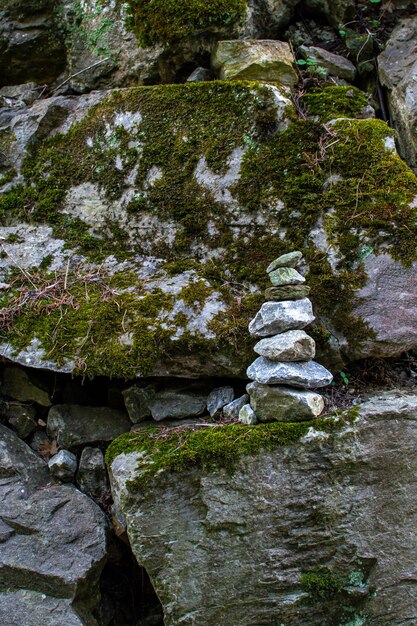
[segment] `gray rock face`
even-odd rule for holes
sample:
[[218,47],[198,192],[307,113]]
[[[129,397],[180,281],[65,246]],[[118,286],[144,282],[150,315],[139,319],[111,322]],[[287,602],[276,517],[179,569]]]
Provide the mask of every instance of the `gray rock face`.
[[102,501],[109,496],[109,490],[106,468],[102,451],[98,448],[85,447],[82,452],[76,477],[80,490],[96,500]]
[[352,62],[341,56],[330,52],[322,48],[312,46],[312,47],[301,46],[300,50],[304,58],[308,58],[315,61],[317,65],[323,68],[328,74],[350,81],[354,80],[356,73],[356,69]]
[[47,423],[47,430],[49,435],[57,439],[58,445],[68,448],[79,445],[91,444],[97,442],[109,442],[121,434],[130,430],[131,424],[126,414],[120,411],[106,407],[88,407],[76,405],[55,405],[49,411]]
[[297,285],[305,283],[305,278],[298,272],[293,268],[289,268],[281,267],[283,268],[278,268],[273,271],[269,273],[269,277],[273,286],[278,286]]
[[232,402],[234,398],[234,392],[233,387],[225,386],[226,387],[217,388],[210,392],[207,398],[207,409],[209,413],[212,417],[219,413],[224,407]]
[[135,423],[142,421],[151,416],[150,403],[155,396],[156,392],[156,385],[148,385],[144,387],[132,386],[122,392],[124,399],[126,409],[132,422]]
[[57,598],[33,591],[25,590],[12,591],[0,592],[0,623],[6,626],[51,626],[85,626],[86,622],[81,619],[74,610],[69,599]]
[[362,358],[368,356],[380,357],[385,356],[392,356],[409,350],[417,343],[417,328],[414,320],[417,313],[417,262],[411,268],[404,268],[400,263],[396,262],[388,255],[370,256],[364,262],[366,274],[369,278],[366,286],[358,291],[357,302],[354,313],[364,319],[374,331],[376,335],[375,339],[370,339],[358,350],[347,350],[350,356],[355,357],[360,353]]
[[417,17],[415,16],[403,20],[393,31],[383,51],[378,57],[378,68],[380,81],[387,89],[387,95],[393,124],[397,130],[400,153],[410,166],[417,170],[417,85],[414,79],[417,69],[417,61],[414,52],[417,41]]
[[249,324],[249,330],[250,334],[256,337],[264,337],[274,335],[292,329],[302,329],[316,319],[313,314],[311,302],[306,298],[295,301],[269,302],[264,303],[255,317]]
[[258,423],[257,415],[255,413],[253,409],[250,404],[246,404],[240,409],[239,414],[239,422],[240,422],[247,425],[254,425]]
[[281,84],[291,86],[297,81],[297,75],[293,67],[294,57],[288,43],[275,40],[246,40],[219,41],[214,49],[211,62],[213,68],[221,80],[254,80],[275,81]]
[[48,465],[51,474],[54,478],[63,482],[72,482],[74,478],[77,467],[77,459],[75,455],[67,450],[61,450],[49,460]]
[[227,419],[238,419],[240,410],[244,405],[249,403],[249,397],[246,393],[244,395],[223,407],[223,416]]
[[47,407],[51,405],[51,400],[48,393],[46,391],[30,380],[29,374],[24,369],[13,367],[7,367],[3,369],[2,378],[2,383],[1,388],[3,394],[20,401],[32,401],[42,406]]
[[282,386],[274,387],[253,382],[246,387],[250,397],[250,403],[257,417],[260,422],[284,421],[289,422],[304,421],[313,419],[321,414],[324,408],[324,400],[319,394],[309,391],[303,391]]
[[[413,625],[417,620],[415,538],[417,530],[417,487],[412,470],[417,465],[417,395],[394,396],[372,399],[360,408],[359,419],[338,431],[329,433],[312,430],[298,442],[242,459],[237,469],[232,475],[221,469],[209,471],[196,468],[181,474],[160,473],[150,480],[145,490],[133,491],[128,484],[137,471],[137,454],[121,455],[112,464],[113,488],[117,503],[125,516],[132,547],[138,561],[147,569],[164,608],[166,626],[186,625],[199,626],[248,626],[254,624],[288,624],[300,626],[328,626],[345,622],[362,623],[365,615],[368,626]],[[302,586],[302,575],[317,567],[327,568],[330,574],[355,583],[337,593],[331,587],[325,596],[315,596]]]
[[261,356],[263,356],[273,361],[307,361],[314,358],[315,354],[315,341],[303,331],[299,330],[293,330],[273,336],[269,338],[263,339],[254,346],[254,351]]
[[275,362],[263,357],[259,357],[247,369],[247,377],[262,384],[277,385],[281,384],[304,388],[316,388],[328,385],[332,382],[333,378],[332,374],[325,368],[321,365],[313,361],[305,362]]
[[[98,584],[101,571],[105,561],[108,525],[105,515],[90,499],[71,486],[50,485],[46,464],[22,441],[12,432],[0,425],[0,496],[2,504],[0,515],[0,590],[14,590],[0,597],[0,613],[14,601],[10,617],[1,623],[17,626],[23,624],[43,624],[75,626],[94,623],[90,612],[99,601]],[[85,616],[85,621],[76,621],[76,614],[71,608],[73,601]],[[19,621],[26,606],[33,601],[30,618]],[[56,621],[49,615],[52,608],[56,609]],[[60,623],[60,615],[66,615]]]

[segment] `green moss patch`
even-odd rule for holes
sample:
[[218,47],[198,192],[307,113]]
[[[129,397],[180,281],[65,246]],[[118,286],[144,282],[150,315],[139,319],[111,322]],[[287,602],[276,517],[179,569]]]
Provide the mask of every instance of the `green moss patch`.
[[247,426],[241,424],[217,425],[196,430],[184,429],[174,434],[166,433],[161,435],[161,430],[152,428],[140,433],[127,433],[114,440],[107,450],[106,461],[109,466],[118,455],[139,452],[143,453],[143,457],[139,462],[138,468],[140,472],[133,484],[137,487],[142,487],[153,477],[161,471],[180,472],[197,467],[203,467],[208,470],[224,468],[231,472],[243,456],[253,456],[261,451],[269,452],[280,446],[293,444],[308,433],[309,428],[331,432],[339,430],[356,419],[358,411],[350,410],[332,417],[323,418],[315,421],[290,423],[280,422]]
[[220,28],[232,31],[232,27],[241,21],[246,11],[246,0],[128,0],[130,18],[128,25],[135,33],[142,45],[151,46],[158,43],[166,46],[179,41],[187,37],[198,36],[202,32]]
[[300,103],[304,108],[308,116],[317,116],[322,123],[326,123],[330,120],[340,118],[353,118],[360,117],[365,107],[369,106],[369,100],[364,92],[354,87],[348,86],[329,86],[322,89],[314,89],[304,94],[300,99]]

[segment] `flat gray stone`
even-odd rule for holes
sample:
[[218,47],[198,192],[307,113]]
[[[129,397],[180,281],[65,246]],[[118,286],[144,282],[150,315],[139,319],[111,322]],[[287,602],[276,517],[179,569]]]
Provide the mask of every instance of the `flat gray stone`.
[[256,382],[251,382],[247,387],[251,405],[254,410],[259,422],[286,421],[284,422],[306,421],[313,419],[320,415],[324,407],[324,401],[321,395],[310,391],[298,390],[283,386],[274,387]]
[[160,421],[166,419],[181,419],[189,417],[195,417],[201,415],[206,409],[207,395],[197,391],[193,391],[192,387],[190,388],[185,387],[182,389],[169,389],[158,392],[150,404],[151,413],[153,420]]
[[281,267],[269,273],[269,277],[273,286],[299,285],[305,283],[305,279],[296,269],[288,267]]
[[291,330],[283,333],[263,339],[255,345],[254,350],[256,353],[273,361],[307,361],[313,359],[315,355],[315,342],[305,331],[299,330]]
[[77,467],[77,459],[74,454],[67,450],[61,450],[49,460],[48,465],[51,474],[54,478],[64,482],[72,482],[74,478]]
[[1,403],[0,410],[0,416],[8,420],[9,424],[11,424],[21,438],[26,439],[36,428],[36,420],[35,422],[36,411],[34,406],[29,404],[24,404],[17,401],[5,401]]
[[232,402],[223,407],[223,417],[227,419],[238,419],[240,410],[244,405],[249,403],[249,398],[248,394],[244,394],[239,398],[236,399]]
[[211,417],[212,417],[219,413],[223,407],[232,402],[234,398],[234,391],[233,387],[229,386],[226,386],[214,389],[209,395],[207,399],[207,409]]
[[293,300],[297,300],[305,298],[309,296],[311,289],[309,285],[303,284],[298,285],[291,285],[276,287],[270,287],[265,290],[265,297],[266,301],[276,301]]
[[260,357],[253,362],[247,370],[247,377],[262,384],[275,385],[286,385],[304,388],[316,388],[326,386],[332,382],[333,378],[332,374],[325,368],[321,365],[313,361],[296,363],[286,362],[274,362],[264,357]]
[[257,417],[250,404],[246,404],[240,409],[239,414],[239,422],[240,422],[247,425],[254,425],[258,423],[258,421]]
[[310,47],[301,46],[300,49],[301,54],[305,57],[315,61],[317,66],[322,68],[331,75],[350,81],[354,80],[356,73],[356,69],[352,62],[342,56],[330,52],[322,48],[312,46]]
[[124,412],[106,407],[89,407],[77,405],[54,405],[49,412],[47,422],[47,430],[49,435],[57,438],[58,445],[68,448],[75,446],[103,442],[109,442],[125,432],[129,431],[132,424]]
[[309,299],[303,298],[304,299],[293,301],[269,302],[264,303],[259,311],[249,325],[249,330],[250,334],[256,337],[263,337],[270,336],[293,329],[302,329],[314,321],[315,318],[313,314],[312,305]]
[[295,251],[282,255],[273,261],[267,268],[267,273],[270,273],[277,269],[281,267],[290,267],[294,268],[298,266],[303,260],[303,254],[299,251]]

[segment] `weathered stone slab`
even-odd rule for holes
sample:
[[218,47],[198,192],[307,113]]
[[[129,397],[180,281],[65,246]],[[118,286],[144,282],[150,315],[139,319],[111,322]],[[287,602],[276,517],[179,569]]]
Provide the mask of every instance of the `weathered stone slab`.
[[303,331],[299,330],[291,330],[259,341],[254,347],[254,351],[261,356],[263,356],[273,361],[307,361],[314,358],[315,354],[315,341]]
[[249,324],[249,330],[250,334],[256,337],[264,337],[274,335],[288,330],[297,329],[302,329],[316,319],[313,314],[311,301],[304,297],[303,299],[295,301],[269,302],[264,303],[255,317]]
[[247,40],[240,40],[218,41],[212,56],[212,66],[221,80],[238,80],[271,81],[290,86],[296,84],[297,76],[293,66],[294,58],[288,43],[275,40]]
[[[309,428],[299,441],[291,440],[269,452],[263,451],[242,458],[232,474],[222,469],[194,467],[181,473],[161,472],[147,478],[145,489],[134,489],[134,482],[144,469],[138,469],[138,453],[122,454],[111,465],[114,495],[118,506],[125,516],[133,551],[140,564],[147,569],[164,608],[166,626],[175,626],[182,621],[191,626],[234,626],[247,624],[320,626],[366,620],[375,626],[417,623],[417,605],[415,537],[417,533],[417,486],[413,470],[417,465],[417,395],[390,394],[359,406],[359,419],[342,422],[335,418],[333,431]],[[316,568],[323,568],[324,580],[341,580],[342,591],[317,598],[303,581],[302,574],[318,572]],[[279,424],[259,424],[250,429],[256,435]],[[294,435],[290,424],[283,424],[283,431]],[[294,429],[302,431],[302,424],[294,424]]]
[[313,361],[296,363],[288,362],[275,362],[263,357],[258,357],[247,370],[247,376],[251,379],[263,384],[267,384],[272,385],[279,384],[312,389],[328,385],[332,382],[333,378],[332,374],[325,368],[321,365]]
[[268,301],[296,300],[305,298],[309,296],[311,289],[309,285],[303,284],[298,285],[292,285],[276,287],[270,287],[265,290],[265,299]]
[[332,53],[322,48],[312,46],[312,47],[301,46],[300,51],[304,58],[308,58],[316,62],[316,66],[323,68],[328,74],[350,81],[354,80],[356,73],[356,69],[352,62],[343,56]]
[[313,419],[319,416],[322,412],[324,408],[324,399],[319,394],[309,391],[303,391],[282,386],[274,387],[253,382],[247,385],[247,390],[250,397],[250,402],[259,422],[283,421],[288,422],[304,421]]
[[28,590],[10,591],[0,592],[0,623],[4,626],[81,626],[85,626],[86,622],[81,619],[72,606],[71,600],[47,596],[46,594]]
[[88,407],[77,405],[54,405],[49,412],[47,422],[47,430],[49,435],[57,438],[58,445],[68,448],[75,446],[90,444],[98,442],[110,442],[121,434],[130,430],[131,424],[126,413],[107,407]]
[[268,273],[272,272],[278,268],[283,267],[290,267],[294,268],[298,266],[303,260],[303,254],[299,251],[295,251],[282,255],[270,263],[266,270]]
[[296,269],[292,268],[281,267],[269,273],[269,277],[273,286],[297,285],[305,283],[305,279]]

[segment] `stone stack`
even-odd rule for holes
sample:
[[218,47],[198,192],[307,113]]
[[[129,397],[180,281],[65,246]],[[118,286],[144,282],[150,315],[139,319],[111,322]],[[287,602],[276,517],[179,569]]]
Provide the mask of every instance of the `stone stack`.
[[253,350],[260,356],[248,367],[247,374],[252,381],[246,388],[251,402],[242,408],[239,414],[240,421],[249,424],[274,421],[305,421],[319,416],[324,407],[324,401],[321,395],[311,390],[330,384],[333,377],[329,371],[313,360],[315,353],[315,342],[303,329],[314,321],[312,304],[308,297],[310,289],[305,283],[305,278],[295,269],[304,262],[301,252],[296,251],[283,255],[271,263],[267,269],[272,285],[265,293],[267,300],[249,325],[249,333],[259,339]]

